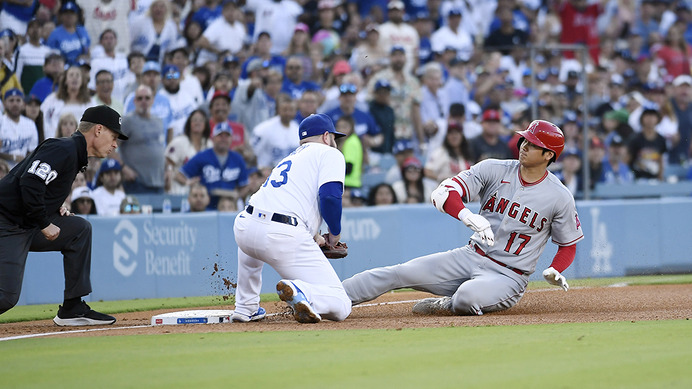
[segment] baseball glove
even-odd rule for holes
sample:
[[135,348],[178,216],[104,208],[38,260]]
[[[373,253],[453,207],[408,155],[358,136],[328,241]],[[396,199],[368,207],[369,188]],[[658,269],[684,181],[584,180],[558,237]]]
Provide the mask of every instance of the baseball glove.
[[[348,245],[342,242],[338,242],[333,247],[326,243],[320,247],[327,258],[334,259],[345,258],[348,254]],[[327,241],[327,235],[329,234],[324,234],[325,241]]]

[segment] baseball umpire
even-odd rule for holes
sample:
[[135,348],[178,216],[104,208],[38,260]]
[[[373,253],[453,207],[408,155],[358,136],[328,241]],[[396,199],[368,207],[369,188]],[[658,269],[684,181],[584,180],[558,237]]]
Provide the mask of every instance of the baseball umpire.
[[19,299],[28,251],[58,251],[62,252],[65,279],[64,300],[53,320],[59,326],[72,326],[111,324],[117,320],[113,317],[94,311],[81,298],[92,292],[90,278],[92,234],[90,223],[83,218],[70,214],[62,204],[70,192],[72,184],[78,172],[85,170],[90,156],[105,157],[117,148],[117,139],[128,140],[121,130],[121,118],[117,112],[105,105],[88,108],[84,113],[76,131],[70,138],[53,138],[45,140],[26,158],[12,169],[9,174],[0,181],[0,279],[0,314],[14,307]]
[[[551,264],[542,274],[547,282],[567,290],[568,285],[562,273],[575,259],[576,243],[584,238],[577,213],[574,199],[569,191],[546,167],[558,158],[564,147],[564,135],[558,127],[548,121],[534,120],[520,135],[518,160],[487,159],[456,175],[443,181],[430,197],[438,210],[460,220],[475,232],[467,245],[452,250],[419,257],[402,264],[365,271],[343,281],[343,286],[354,304],[370,300],[390,290],[407,287],[439,295],[444,297],[424,299],[413,307],[413,313],[434,314],[480,315],[486,313],[508,309],[515,305],[525,293],[530,275],[534,270],[548,240],[559,246]],[[472,213],[464,204],[480,197],[481,208],[479,214]]]

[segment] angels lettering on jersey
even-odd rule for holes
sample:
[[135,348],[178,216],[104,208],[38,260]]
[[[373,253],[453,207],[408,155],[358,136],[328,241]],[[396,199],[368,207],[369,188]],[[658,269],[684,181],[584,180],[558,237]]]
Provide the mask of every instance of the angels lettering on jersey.
[[548,221],[547,218],[543,217],[537,212],[517,202],[510,202],[510,199],[499,197],[496,191],[485,203],[481,208],[481,212],[486,211],[504,214],[534,229],[538,232],[542,231]]

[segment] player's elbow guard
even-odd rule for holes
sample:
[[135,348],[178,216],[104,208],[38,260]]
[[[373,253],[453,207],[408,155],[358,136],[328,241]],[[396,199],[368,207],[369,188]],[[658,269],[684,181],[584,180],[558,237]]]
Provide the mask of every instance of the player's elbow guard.
[[447,213],[444,209],[444,205],[447,200],[449,196],[449,191],[452,189],[443,185],[439,185],[431,194],[431,201],[434,206],[442,213]]

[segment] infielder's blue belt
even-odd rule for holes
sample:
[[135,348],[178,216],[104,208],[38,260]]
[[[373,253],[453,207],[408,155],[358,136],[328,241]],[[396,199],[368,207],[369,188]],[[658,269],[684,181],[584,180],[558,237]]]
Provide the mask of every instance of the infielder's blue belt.
[[479,246],[474,243],[473,245],[476,252],[476,253],[489,259],[497,264],[506,268],[520,275],[527,275],[523,271],[513,267],[507,265],[488,256]]
[[[297,217],[289,216],[277,213],[273,213],[270,221],[296,226],[298,225]],[[251,215],[253,214],[254,208],[251,204],[246,207],[246,212]],[[260,216],[261,214],[257,215]]]

